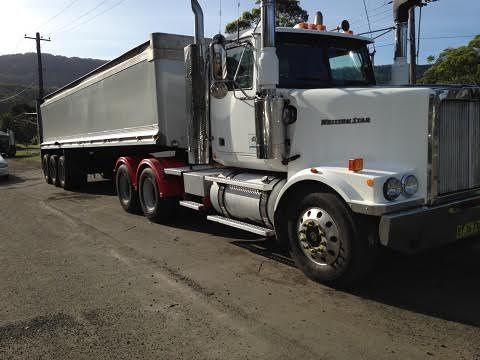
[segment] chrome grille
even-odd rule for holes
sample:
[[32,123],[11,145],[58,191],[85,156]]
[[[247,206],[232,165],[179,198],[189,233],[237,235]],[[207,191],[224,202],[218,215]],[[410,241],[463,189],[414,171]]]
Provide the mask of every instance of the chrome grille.
[[438,194],[441,195],[458,192],[480,187],[480,101],[454,100],[446,100],[441,103],[439,115],[438,132]]

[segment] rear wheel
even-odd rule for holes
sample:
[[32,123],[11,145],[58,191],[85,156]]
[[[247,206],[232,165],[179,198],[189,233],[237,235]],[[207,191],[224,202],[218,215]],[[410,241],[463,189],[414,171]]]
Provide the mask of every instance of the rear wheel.
[[144,214],[151,222],[163,223],[171,221],[174,216],[176,208],[176,199],[172,198],[161,198],[154,172],[149,168],[147,168],[142,171],[139,182],[139,195],[141,207]]
[[373,264],[375,250],[370,246],[367,238],[363,238],[357,229],[352,213],[335,194],[315,192],[305,194],[294,199],[288,218],[288,232],[291,254],[297,265],[307,276],[316,281],[334,286],[343,287],[351,286],[362,278],[371,268]]
[[131,179],[131,174],[128,167],[125,165],[121,165],[118,169],[116,175],[116,188],[118,197],[121,205],[124,210],[130,213],[135,213],[139,212],[140,208],[139,200],[137,191],[134,188]]
[[[67,175],[66,174],[66,167],[65,156],[60,156],[58,160],[58,165],[57,169],[58,173],[58,180],[59,186],[65,189],[67,181],[66,180]],[[68,185],[67,188],[68,190]]]
[[53,185],[58,186],[60,185],[58,175],[58,155],[51,155],[49,161],[49,171],[51,182]]
[[45,179],[45,181],[49,184],[53,183],[52,182],[52,180],[50,176],[49,169],[50,155],[46,154],[42,156],[42,168]]

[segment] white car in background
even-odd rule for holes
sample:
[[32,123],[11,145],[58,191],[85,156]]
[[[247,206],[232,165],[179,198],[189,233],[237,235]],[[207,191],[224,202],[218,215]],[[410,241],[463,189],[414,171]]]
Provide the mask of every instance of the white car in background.
[[0,155],[0,179],[4,179],[8,178],[9,174],[9,169],[7,161],[3,158],[1,154]]

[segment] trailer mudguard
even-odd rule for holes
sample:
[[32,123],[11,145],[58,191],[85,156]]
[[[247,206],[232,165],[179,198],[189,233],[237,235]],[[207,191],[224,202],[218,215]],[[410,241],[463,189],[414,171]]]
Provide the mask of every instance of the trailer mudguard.
[[173,168],[185,166],[185,162],[174,158],[152,158],[144,158],[138,165],[136,172],[136,188],[138,188],[138,181],[142,172],[146,168],[151,168],[155,175],[160,197],[165,198],[169,197],[182,196],[184,193],[183,178],[176,176],[169,176],[164,173],[164,168]]

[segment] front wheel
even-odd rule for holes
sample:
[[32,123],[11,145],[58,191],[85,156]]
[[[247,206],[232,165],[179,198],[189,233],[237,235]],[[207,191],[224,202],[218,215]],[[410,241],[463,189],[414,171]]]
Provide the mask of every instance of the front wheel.
[[288,216],[288,234],[291,254],[296,264],[307,276],[316,281],[338,287],[349,287],[362,278],[372,268],[374,256],[374,249],[369,245],[368,240],[360,235],[351,212],[346,206],[336,195],[331,193],[313,192],[296,198]]

